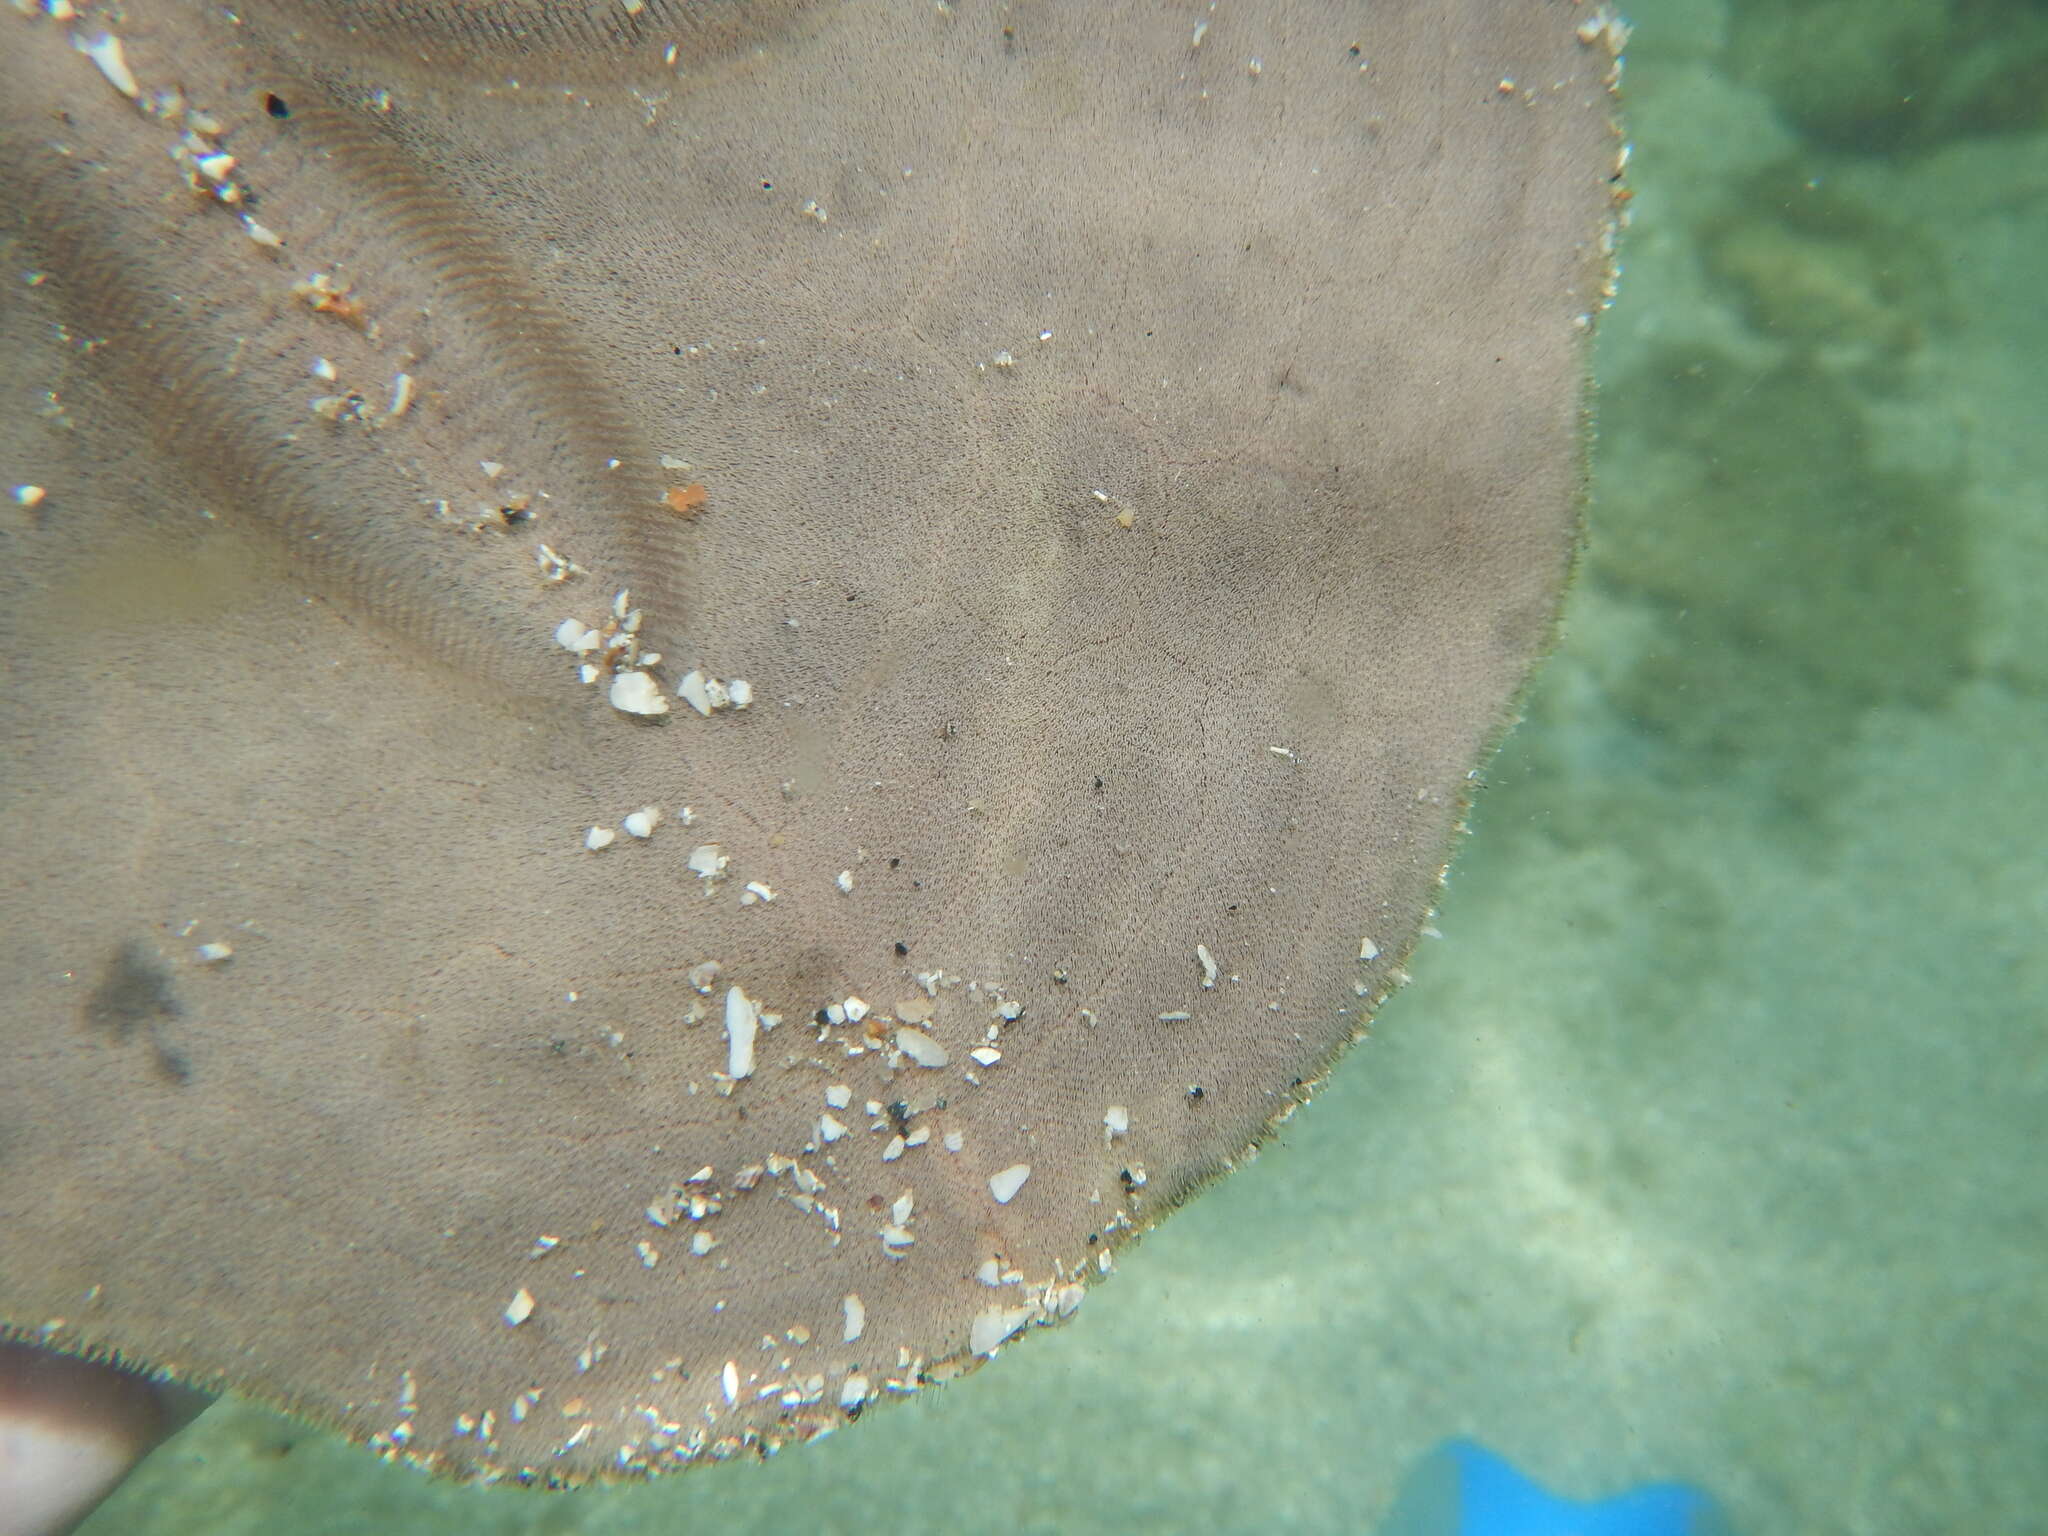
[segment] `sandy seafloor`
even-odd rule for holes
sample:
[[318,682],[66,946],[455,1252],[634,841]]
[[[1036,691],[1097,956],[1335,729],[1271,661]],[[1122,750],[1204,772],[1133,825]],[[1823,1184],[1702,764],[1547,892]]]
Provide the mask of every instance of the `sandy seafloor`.
[[[1700,0],[1636,4],[1627,81],[1637,194],[1621,304],[1603,326],[1592,539],[1561,643],[1500,760],[1411,985],[1277,1145],[1149,1238],[1067,1327],[1033,1336],[975,1377],[776,1460],[570,1496],[445,1486],[248,1407],[224,1403],[156,1456],[88,1526],[91,1536],[277,1532],[1371,1531],[1418,1455],[1450,1433],[1477,1435],[1560,1488],[1585,1495],[1649,1477],[1687,1477],[1715,1490],[1741,1533],[2048,1532],[2048,484],[2048,133],[1967,130],[1880,155],[1813,143],[1737,67],[1730,13]],[[1852,67],[1859,40],[1813,25],[1804,79]],[[1909,10],[1868,0],[1835,13],[1881,20]]]

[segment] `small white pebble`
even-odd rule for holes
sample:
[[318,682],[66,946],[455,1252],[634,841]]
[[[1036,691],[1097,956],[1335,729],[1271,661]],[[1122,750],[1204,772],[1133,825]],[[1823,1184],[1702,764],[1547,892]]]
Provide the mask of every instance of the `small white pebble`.
[[1030,1176],[1031,1168],[1026,1164],[1015,1164],[989,1177],[988,1184],[992,1197],[1000,1204],[1008,1204],[1021,1189]]
[[1361,937],[1359,952],[1359,960],[1369,962],[1376,959],[1380,953],[1379,947],[1371,937]]
[[584,845],[588,851],[596,852],[609,846],[615,841],[616,833],[608,827],[592,826],[587,830],[584,840]]
[[862,1335],[865,1325],[865,1309],[861,1297],[855,1293],[848,1293],[843,1297],[842,1306],[844,1315],[843,1342],[849,1343],[856,1342]]
[[503,1316],[505,1322],[508,1326],[517,1327],[532,1315],[535,1305],[534,1298],[528,1290],[522,1287],[514,1295],[504,1309]]
[[835,884],[842,893],[851,894],[854,882],[851,870],[841,870],[835,879]]
[[627,815],[621,822],[622,829],[635,838],[644,839],[649,838],[662,819],[659,807],[647,806]]
[[1126,1106],[1114,1104],[1107,1107],[1104,1119],[1106,1131],[1106,1140],[1111,1141],[1128,1134],[1129,1126],[1129,1112]]
[[195,957],[201,964],[217,964],[230,958],[234,952],[232,946],[224,942],[210,942],[196,946]]
[[726,686],[726,691],[733,709],[747,709],[753,700],[753,692],[750,681],[743,679],[732,679]]

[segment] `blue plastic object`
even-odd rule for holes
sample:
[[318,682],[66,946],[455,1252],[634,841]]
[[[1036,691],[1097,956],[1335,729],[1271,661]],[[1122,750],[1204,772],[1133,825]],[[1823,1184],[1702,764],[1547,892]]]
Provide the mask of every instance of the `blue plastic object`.
[[1452,1439],[1433,1450],[1411,1474],[1380,1536],[1731,1536],[1730,1529],[1711,1497],[1683,1483],[1645,1486],[1607,1499],[1581,1502],[1550,1494],[1497,1454],[1469,1440]]

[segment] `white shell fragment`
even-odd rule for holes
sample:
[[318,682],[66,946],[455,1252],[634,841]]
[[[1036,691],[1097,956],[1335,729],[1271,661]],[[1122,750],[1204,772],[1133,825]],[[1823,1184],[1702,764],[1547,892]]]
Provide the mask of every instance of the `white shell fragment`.
[[584,845],[587,850],[595,852],[610,846],[616,840],[616,834],[612,829],[593,825],[586,831]]
[[660,808],[649,805],[629,814],[621,822],[622,829],[635,838],[644,839],[649,838],[662,819]]
[[728,1406],[736,1405],[738,1399],[739,1381],[736,1361],[728,1360],[724,1365],[721,1375],[721,1383],[722,1391]]
[[126,61],[122,42],[118,37],[108,33],[101,33],[93,41],[79,45],[81,49],[113,87],[125,97],[136,101],[140,96],[139,83]]
[[940,1043],[920,1030],[900,1026],[895,1033],[895,1043],[907,1058],[921,1067],[938,1068],[946,1066],[949,1060],[948,1053]]
[[1360,938],[1359,960],[1369,962],[1376,959],[1380,953],[1379,946],[1369,936]]
[[201,943],[195,950],[195,957],[201,964],[217,964],[230,958],[234,952],[232,946],[224,942],[216,942]]
[[839,872],[835,879],[835,885],[844,894],[851,894],[854,882],[851,869]]
[[707,716],[725,708],[746,709],[751,705],[754,695],[751,683],[744,679],[736,679],[726,682],[693,668],[677,683],[676,694],[701,715]]
[[1107,1140],[1112,1141],[1129,1133],[1129,1112],[1127,1106],[1114,1104],[1107,1107],[1104,1119]]
[[975,1317],[970,1329],[970,1348],[977,1354],[992,1355],[999,1346],[1029,1324],[1037,1313],[1035,1308],[1005,1308],[997,1306],[986,1309]]
[[508,1326],[517,1327],[529,1318],[534,1311],[535,1301],[530,1291],[521,1286],[515,1293],[504,1309],[503,1314],[504,1321]]
[[725,1027],[728,1043],[728,1075],[736,1080],[751,1076],[755,1063],[755,1045],[759,1024],[759,1015],[756,1006],[736,985],[728,988],[725,1000]]
[[843,1297],[842,1306],[844,1315],[843,1342],[852,1343],[861,1338],[865,1325],[865,1309],[861,1297],[855,1293],[849,1293]]
[[712,713],[712,702],[706,686],[705,675],[699,670],[693,669],[682,678],[677,685],[676,694],[701,715],[707,716]]
[[647,716],[663,715],[669,713],[669,704],[650,675],[641,670],[622,670],[615,675],[609,688],[609,701],[614,708],[626,713]]
[[717,844],[705,844],[694,847],[685,861],[691,872],[708,881],[718,876],[726,867],[728,860]]
[[1218,965],[1213,955],[1206,945],[1198,943],[1196,947],[1197,958],[1202,970],[1201,986],[1205,989],[1213,989],[1219,974]]
[[1030,1176],[1031,1170],[1029,1164],[1015,1164],[989,1177],[988,1184],[991,1194],[998,1204],[1008,1204],[1021,1189]]

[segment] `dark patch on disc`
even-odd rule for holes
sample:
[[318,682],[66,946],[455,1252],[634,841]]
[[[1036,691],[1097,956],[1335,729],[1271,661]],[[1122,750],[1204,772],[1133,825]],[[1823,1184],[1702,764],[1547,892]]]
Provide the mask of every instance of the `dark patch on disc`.
[[191,1076],[188,1060],[162,1038],[165,1022],[179,1017],[183,1010],[172,986],[170,974],[140,942],[130,941],[119,950],[84,1007],[87,1024],[124,1043],[142,1035],[147,1039],[162,1075],[181,1084]]

